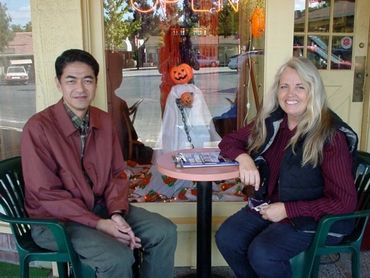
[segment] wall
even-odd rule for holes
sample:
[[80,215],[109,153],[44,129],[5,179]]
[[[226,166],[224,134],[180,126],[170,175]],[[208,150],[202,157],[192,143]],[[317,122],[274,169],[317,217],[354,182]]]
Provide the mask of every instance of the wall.
[[[31,14],[33,31],[33,45],[35,61],[36,77],[36,112],[58,101],[61,96],[56,88],[54,80],[55,75],[54,64],[56,57],[65,50],[71,48],[82,48],[92,53],[98,61],[102,69],[105,69],[103,34],[103,16],[102,11],[103,1],[73,0],[56,1],[52,0],[31,0]],[[98,92],[95,101],[95,105],[105,110],[107,109],[105,82],[105,72],[104,70],[99,73]]]
[[265,95],[271,86],[277,69],[292,56],[293,35],[294,23],[294,0],[278,0],[280,1],[266,0],[266,15],[265,36],[264,79],[264,89]]

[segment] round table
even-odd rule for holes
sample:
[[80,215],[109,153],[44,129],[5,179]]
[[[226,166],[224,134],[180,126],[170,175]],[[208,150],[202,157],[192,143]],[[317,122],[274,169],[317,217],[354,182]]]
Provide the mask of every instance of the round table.
[[212,181],[218,181],[236,178],[239,177],[239,170],[238,166],[224,166],[210,167],[188,168],[177,168],[173,160],[173,155],[180,152],[201,152],[220,151],[216,148],[200,148],[196,149],[187,149],[179,150],[158,155],[156,163],[159,172],[163,174],[177,179],[188,180],[197,182],[197,278],[206,278],[211,277],[211,238],[212,216]]

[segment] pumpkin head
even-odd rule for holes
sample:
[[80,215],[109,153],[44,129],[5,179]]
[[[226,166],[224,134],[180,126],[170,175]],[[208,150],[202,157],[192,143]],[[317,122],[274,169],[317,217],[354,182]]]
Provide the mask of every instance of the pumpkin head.
[[180,102],[182,105],[182,106],[190,108],[192,107],[193,99],[193,93],[191,92],[184,92],[180,97]]
[[191,67],[187,64],[184,63],[177,66],[172,67],[170,71],[170,76],[172,81],[176,84],[187,84],[192,80],[193,76],[193,72]]
[[257,7],[256,7],[252,13],[251,20],[251,29],[252,37],[257,38],[261,37],[263,34],[265,30],[265,19],[264,12],[263,8]]

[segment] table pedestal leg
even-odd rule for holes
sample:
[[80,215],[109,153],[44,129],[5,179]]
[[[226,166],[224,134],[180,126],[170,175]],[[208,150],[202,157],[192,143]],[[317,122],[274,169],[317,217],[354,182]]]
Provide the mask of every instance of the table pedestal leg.
[[188,278],[192,277],[201,278],[218,278],[216,277],[222,278],[222,276],[216,275],[211,273],[211,254],[212,220],[212,182],[197,182],[197,256],[197,267],[196,274],[192,274],[183,276]]
[[212,214],[212,182],[198,182],[197,185],[197,278],[207,278],[211,277],[211,246]]

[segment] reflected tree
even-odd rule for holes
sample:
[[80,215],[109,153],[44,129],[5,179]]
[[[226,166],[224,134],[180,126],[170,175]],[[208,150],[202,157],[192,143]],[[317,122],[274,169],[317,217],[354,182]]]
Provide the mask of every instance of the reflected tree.
[[7,13],[7,7],[4,3],[3,5],[0,1],[0,52],[3,52],[5,47],[8,45],[9,41],[11,41],[14,37],[14,33],[12,32],[10,24],[12,20],[10,16]]
[[223,35],[225,37],[233,35],[235,35],[238,33],[239,23],[239,13],[234,11],[230,5],[231,4],[223,5],[223,9],[219,12],[218,17],[218,33],[219,35]]
[[104,19],[105,39],[106,49],[113,50],[121,49],[126,38],[132,38],[138,31],[141,27],[140,22],[134,20],[132,16],[133,12],[132,9],[126,0],[104,0]]

